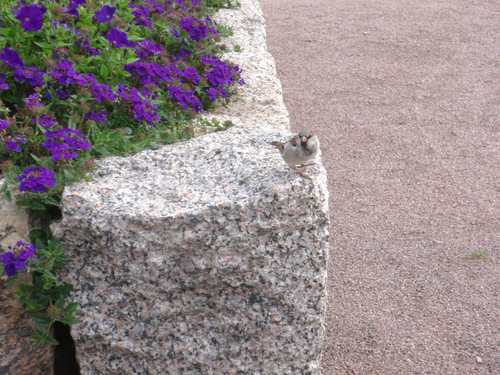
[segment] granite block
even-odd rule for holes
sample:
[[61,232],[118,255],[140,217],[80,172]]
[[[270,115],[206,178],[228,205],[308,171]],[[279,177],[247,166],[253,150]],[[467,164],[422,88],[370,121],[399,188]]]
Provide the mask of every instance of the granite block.
[[289,122],[272,56],[266,51],[264,21],[258,0],[241,0],[241,8],[222,10],[213,18],[234,28],[234,35],[223,43],[242,47],[242,53],[229,53],[224,56],[242,67],[246,85],[237,89],[228,106],[205,116],[222,121],[231,120],[236,126],[227,131],[214,133],[124,158],[114,157],[99,161],[100,167],[90,183],[78,183],[66,188],[63,197],[63,219],[51,228],[75,261],[62,277],[75,286],[73,297],[83,312],[80,323],[72,327],[82,374],[318,374],[324,335],[323,328],[326,298],[326,269],[328,242],[328,196],[326,174],[319,157],[307,171],[313,180],[304,179],[288,167],[270,141],[289,139]]
[[75,262],[64,278],[75,286],[73,297],[84,313],[72,330],[83,374],[158,374],[216,374],[247,373],[278,374],[315,373],[318,369],[323,337],[323,319],[325,310],[326,267],[328,232],[328,199],[325,171],[320,164],[308,170],[313,181],[302,178],[287,167],[269,141],[288,135],[263,128],[250,129],[234,128],[226,132],[214,133],[154,151],[147,151],[128,158],[109,158],[103,161],[92,182],[75,184],[64,191],[63,220],[51,228]]

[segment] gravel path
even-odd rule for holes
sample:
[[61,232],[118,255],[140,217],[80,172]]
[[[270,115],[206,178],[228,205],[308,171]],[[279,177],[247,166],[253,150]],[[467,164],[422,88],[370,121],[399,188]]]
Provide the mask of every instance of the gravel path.
[[308,124],[318,133],[322,142],[323,160],[329,175],[332,225],[328,291],[329,295],[323,374],[500,374],[500,2],[492,0],[261,0],[267,24],[268,48],[275,57],[294,131]]

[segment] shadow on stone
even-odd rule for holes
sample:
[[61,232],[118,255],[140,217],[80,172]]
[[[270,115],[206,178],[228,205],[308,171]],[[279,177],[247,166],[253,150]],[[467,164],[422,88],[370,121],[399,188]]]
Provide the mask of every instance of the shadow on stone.
[[76,359],[75,344],[71,335],[71,331],[69,326],[59,322],[55,322],[53,329],[54,337],[60,344],[54,347],[54,375],[80,375],[80,368]]

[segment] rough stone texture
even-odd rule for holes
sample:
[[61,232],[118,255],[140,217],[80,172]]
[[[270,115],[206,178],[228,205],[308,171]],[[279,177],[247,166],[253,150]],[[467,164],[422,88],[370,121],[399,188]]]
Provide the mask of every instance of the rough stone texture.
[[[273,57],[267,50],[266,37],[263,14],[260,6],[260,2],[256,0],[243,0],[241,8],[231,9],[222,9],[213,17],[215,21],[221,24],[231,26],[233,35],[224,39],[223,43],[228,47],[228,52],[224,54],[224,59],[232,62],[242,68],[246,85],[235,88],[235,94],[231,98],[231,104],[226,108],[221,108],[206,116],[210,118],[214,117],[221,121],[231,120],[234,124],[248,128],[263,126],[273,129],[288,130],[289,126],[288,112],[283,103],[281,84],[276,75],[276,69]],[[241,47],[241,52],[232,52],[236,46]]]
[[328,199],[326,173],[320,162],[307,170],[313,181],[300,177],[287,167],[270,141],[289,137],[287,112],[282,102],[280,82],[276,79],[273,59],[265,50],[265,29],[259,3],[254,0],[244,0],[241,9],[225,10],[217,17],[222,23],[235,26],[235,35],[227,42],[242,46],[244,54],[226,56],[244,68],[246,84],[233,98],[230,108],[219,110],[215,116],[220,122],[230,118],[237,126],[225,132],[211,134],[126,158],[109,158],[100,162],[101,168],[90,183],[79,183],[65,189],[63,200],[63,220],[51,227],[75,261],[65,278],[75,286],[73,296],[83,312],[80,323],[72,327],[82,374],[200,374],[317,374],[323,342],[328,234]]
[[74,260],[74,268],[67,278],[76,287],[74,296],[83,312],[82,323],[72,327],[83,374],[108,373],[158,373],[164,369],[171,373],[234,373],[241,371],[252,373],[309,373],[317,366],[322,343],[326,277],[326,246],[328,227],[326,183],[322,168],[312,169],[314,181],[310,182],[279,166],[282,160],[268,144],[271,136],[262,137],[259,131],[233,129],[229,132],[212,134],[154,152],[145,152],[131,158],[111,158],[104,161],[93,182],[67,188],[64,197],[64,220],[53,228]]
[[[18,302],[18,298],[14,293],[17,289],[15,285],[11,289],[6,289],[8,277],[3,274],[0,278],[0,375],[6,374],[30,374],[39,375],[51,373],[53,359],[51,346],[38,345],[27,340],[33,337],[31,318],[24,311],[24,307]],[[20,240],[27,241],[29,232],[28,225],[28,214],[24,211],[13,212],[16,207],[14,201],[10,202],[0,198],[0,242],[1,252],[8,250],[8,246],[13,246]],[[16,282],[30,283],[30,276],[21,278]],[[0,187],[2,182],[0,179]]]

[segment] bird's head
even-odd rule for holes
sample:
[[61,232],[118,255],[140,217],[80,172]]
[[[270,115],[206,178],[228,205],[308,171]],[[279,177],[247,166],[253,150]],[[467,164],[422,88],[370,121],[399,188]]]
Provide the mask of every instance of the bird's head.
[[302,143],[304,144],[314,135],[311,129],[305,128],[299,132],[299,138],[301,142]]

